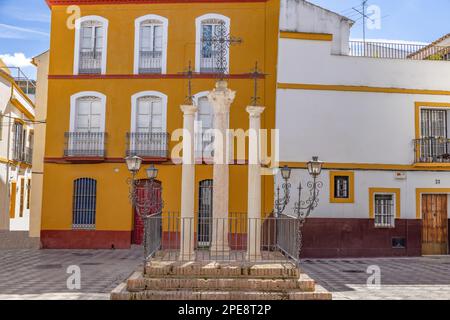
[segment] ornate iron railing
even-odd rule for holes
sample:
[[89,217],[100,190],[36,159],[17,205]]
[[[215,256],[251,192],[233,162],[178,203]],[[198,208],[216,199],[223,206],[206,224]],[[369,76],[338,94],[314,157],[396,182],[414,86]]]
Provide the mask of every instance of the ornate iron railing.
[[106,141],[106,133],[102,132],[66,132],[65,135],[65,146],[64,157],[105,157],[106,155],[105,147]]
[[433,138],[435,137],[430,137],[428,138],[423,138],[414,140],[415,163],[450,163],[450,139],[442,137]]
[[162,71],[162,52],[160,51],[140,51],[139,68],[139,72],[140,74],[144,74],[161,73]]
[[220,72],[219,61],[220,63],[220,52],[218,51],[210,51],[209,54],[202,54],[200,58],[200,72],[203,73],[216,73]]
[[127,133],[127,156],[133,156],[159,158],[168,158],[169,142],[169,133]]
[[28,164],[32,164],[33,154],[33,149],[28,147],[26,149],[25,147],[24,159],[23,161]]
[[[184,258],[180,255],[181,243],[189,243],[189,247],[184,248],[184,256],[191,257],[197,261],[291,261],[298,264],[297,236],[299,225],[298,219],[292,218],[287,216],[259,218],[248,218],[246,213],[230,213],[228,218],[203,218],[199,222],[197,214],[195,218],[181,218],[178,213],[166,212],[160,215],[153,216],[146,219],[147,231],[145,235],[147,259],[153,258],[166,261],[178,261]],[[224,235],[225,241],[220,241],[220,235]],[[261,254],[249,254],[249,252],[257,252]],[[193,232],[182,232],[182,230],[190,230]]]
[[79,74],[99,74],[101,73],[102,63],[102,52],[100,51],[90,51],[88,52],[80,52],[79,63]]
[[350,47],[349,52],[350,56],[375,58],[398,59],[425,60],[431,60],[450,61],[450,47],[421,45],[417,44],[399,43],[368,42],[358,41],[350,41],[349,44]]

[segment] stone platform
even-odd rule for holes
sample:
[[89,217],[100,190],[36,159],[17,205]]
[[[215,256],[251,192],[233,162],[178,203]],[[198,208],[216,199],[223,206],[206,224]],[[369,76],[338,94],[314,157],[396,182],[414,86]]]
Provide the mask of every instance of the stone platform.
[[166,261],[156,259],[149,262],[145,268],[145,272],[137,271],[124,283],[115,288],[111,294],[111,300],[331,300],[331,294],[320,287],[313,280],[303,273],[292,262],[253,262],[255,263],[233,261],[227,262],[210,262],[204,261],[188,262]]

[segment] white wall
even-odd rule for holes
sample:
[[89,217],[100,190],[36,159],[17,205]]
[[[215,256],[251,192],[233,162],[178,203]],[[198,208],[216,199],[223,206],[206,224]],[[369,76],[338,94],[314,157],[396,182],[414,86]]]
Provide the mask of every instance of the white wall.
[[350,28],[353,22],[337,14],[302,0],[281,0],[280,15],[280,30],[283,31],[312,33],[325,33],[333,35],[332,52],[336,54],[347,54],[349,50],[349,44]]
[[[416,219],[416,188],[445,188],[450,186],[450,172],[408,172],[406,180],[395,180],[393,171],[354,171],[355,204],[346,204],[330,203],[330,183],[329,170],[324,170],[319,178],[324,184],[320,194],[320,200],[318,208],[312,213],[311,217],[320,218],[348,218],[369,219],[369,188],[401,188],[401,219]],[[291,201],[286,209],[285,213],[292,213],[294,202],[298,200],[297,192],[297,188],[300,181],[304,187],[311,179],[306,170],[301,169],[299,170],[293,170],[290,181],[292,185],[291,192]],[[281,185],[281,177],[277,175],[275,183],[276,186]],[[436,179],[441,180],[441,184],[436,186]],[[308,196],[305,190],[304,197]]]
[[[333,91],[318,91],[291,89],[277,89],[276,125],[280,130],[280,161],[303,162],[309,160],[312,155],[317,155],[327,162],[398,164],[409,165],[413,163],[414,149],[412,141],[415,137],[415,102],[441,102],[450,103],[450,96],[440,95],[377,93]],[[347,85],[377,87],[440,90],[450,90],[450,63],[442,61],[414,61],[336,56],[330,53],[331,46],[329,42],[281,39],[278,83]]]

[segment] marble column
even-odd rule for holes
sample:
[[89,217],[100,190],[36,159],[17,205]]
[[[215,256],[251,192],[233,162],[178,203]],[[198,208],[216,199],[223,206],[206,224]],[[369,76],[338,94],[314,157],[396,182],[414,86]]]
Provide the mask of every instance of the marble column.
[[183,155],[182,174],[181,210],[181,215],[180,228],[181,232],[180,237],[180,255],[179,259],[183,261],[191,261],[195,260],[195,235],[194,202],[195,196],[194,192],[195,188],[195,173],[194,150],[194,129],[195,115],[197,111],[197,107],[190,105],[181,105],[181,109],[184,115]]
[[260,139],[261,115],[265,108],[258,106],[248,106],[246,110],[249,114],[250,121],[249,130],[249,149],[248,182],[248,209],[247,242],[247,259],[251,261],[258,260],[261,258],[261,212],[261,173],[260,150]]
[[229,151],[227,147],[228,121],[230,111],[230,107],[234,100],[236,92],[229,89],[227,82],[222,80],[216,83],[216,88],[208,94],[208,99],[213,108],[214,114],[214,127],[215,131],[214,144],[213,202],[213,215],[212,228],[211,251],[211,255],[216,256],[225,256],[229,254],[228,232],[229,188],[229,169],[228,165],[229,157]]

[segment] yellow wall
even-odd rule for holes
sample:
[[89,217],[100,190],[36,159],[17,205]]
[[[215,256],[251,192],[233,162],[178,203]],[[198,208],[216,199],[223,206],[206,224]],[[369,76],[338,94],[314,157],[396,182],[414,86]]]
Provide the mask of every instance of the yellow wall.
[[[167,74],[177,74],[185,69],[190,61],[195,62],[195,18],[208,13],[221,14],[231,18],[231,34],[243,39],[243,44],[232,47],[230,53],[230,74],[249,73],[257,60],[261,69],[269,76],[259,82],[260,104],[267,106],[262,118],[262,128],[273,128],[275,124],[275,98],[279,0],[269,0],[268,2],[252,3],[209,3],[130,5],[99,5],[81,6],[82,15],[99,15],[109,20],[107,58],[107,75],[131,75],[133,71],[135,19],[146,14],[157,14],[169,19]],[[131,126],[131,96],[137,92],[150,90],[159,91],[168,96],[167,129],[169,133],[183,126],[182,114],[179,107],[185,100],[187,84],[185,79],[109,79],[49,79],[49,88],[46,143],[45,154],[46,158],[62,158],[64,147],[64,133],[69,131],[70,105],[70,96],[81,91],[98,91],[106,96],[107,157],[121,159],[125,156],[126,146],[125,136]],[[72,221],[72,202],[73,180],[82,177],[97,178],[97,230],[128,231],[132,229],[132,211],[128,199],[128,188],[126,181],[129,175],[124,163],[74,164],[45,163],[42,230],[70,230]],[[74,31],[66,28],[66,6],[55,6],[52,10],[50,76],[61,75],[69,76],[73,75]],[[157,165],[160,170],[158,178],[163,184],[164,211],[180,211],[181,193],[181,167],[169,163]],[[230,127],[248,129],[249,117],[245,110],[250,101],[253,91],[253,82],[249,79],[234,79],[229,81],[229,87],[237,92],[237,97],[231,108]],[[247,212],[247,166],[232,165],[230,169],[230,212]],[[269,213],[273,206],[273,177],[263,177],[263,213]],[[212,166],[198,165],[196,169],[196,211],[198,206],[198,181],[212,178]],[[215,79],[194,79],[193,84],[193,93],[211,90],[214,86]]]

